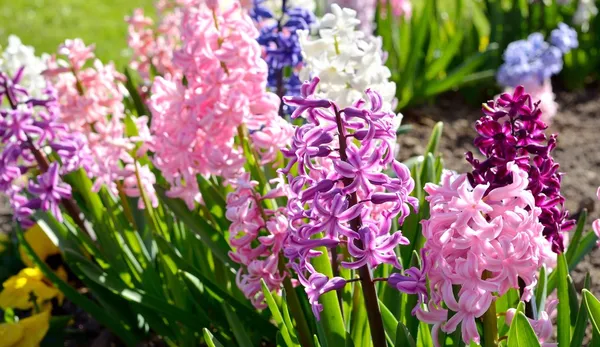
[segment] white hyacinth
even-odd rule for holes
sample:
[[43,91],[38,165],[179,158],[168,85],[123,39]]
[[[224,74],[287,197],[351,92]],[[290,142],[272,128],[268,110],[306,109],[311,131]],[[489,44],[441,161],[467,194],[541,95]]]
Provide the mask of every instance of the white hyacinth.
[[304,62],[304,66],[301,72],[301,79],[306,80],[317,75],[321,80],[316,94],[320,97],[333,100],[341,107],[351,106],[356,100],[363,97],[366,89],[370,88],[380,93],[384,99],[384,111],[392,111],[395,104],[396,84],[389,81],[392,72],[384,65],[381,37],[367,36],[361,31],[355,28],[361,23],[356,17],[356,11],[333,4],[331,8],[332,12],[325,15],[315,29],[318,34],[317,38],[310,37],[309,31],[298,31]]
[[573,23],[582,27],[582,32],[587,32],[589,29],[589,24],[590,20],[598,14],[598,9],[595,4],[593,0],[580,0],[578,4],[577,10],[573,16]]
[[44,53],[41,57],[35,56],[35,51],[33,47],[24,45],[18,36],[12,35],[8,36],[8,45],[2,51],[0,55],[0,71],[12,76],[22,67],[25,67],[22,77],[19,84],[27,89],[32,97],[41,97],[46,86],[46,80],[41,74],[47,67],[46,62],[49,56]]
[[[316,9],[316,4],[314,0],[286,0],[286,8],[290,9],[293,8],[302,8],[310,11],[314,13]],[[282,14],[282,0],[265,0],[261,5],[270,10],[274,14],[275,18],[279,18]]]

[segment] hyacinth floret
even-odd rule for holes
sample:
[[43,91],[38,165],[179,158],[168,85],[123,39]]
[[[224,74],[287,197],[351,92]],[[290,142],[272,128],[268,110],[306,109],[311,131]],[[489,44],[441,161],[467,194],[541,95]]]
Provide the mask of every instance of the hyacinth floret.
[[538,103],[533,103],[529,94],[525,93],[523,87],[517,87],[512,95],[507,93],[501,95],[499,99],[484,104],[483,111],[485,115],[476,122],[475,128],[479,135],[473,143],[486,158],[482,161],[475,158],[471,152],[467,153],[467,159],[473,167],[473,171],[469,174],[470,184],[490,184],[488,191],[503,186],[509,186],[512,182],[513,178],[508,169],[508,164],[513,162],[528,174],[529,183],[527,189],[531,191],[535,199],[535,205],[541,209],[540,221],[544,226],[544,235],[552,244],[553,252],[564,252],[563,233],[574,227],[574,221],[568,218],[568,213],[563,207],[564,199],[560,192],[562,173],[558,172],[559,166],[554,160],[551,154],[557,143],[557,135],[545,136],[546,124],[541,120],[542,114]]
[[[338,248],[346,248],[350,256],[340,261],[341,266],[350,269],[373,269],[384,263],[400,268],[395,252],[397,245],[405,245],[409,242],[400,231],[390,232],[393,220],[397,218],[400,226],[410,212],[409,205],[417,209],[418,201],[409,195],[415,185],[407,167],[394,159],[393,153],[396,139],[397,115],[382,110],[383,100],[378,92],[369,89],[365,92],[369,102],[361,98],[349,107],[341,108],[333,101],[319,98],[314,95],[320,79],[316,77],[302,85],[300,96],[284,98],[285,102],[296,108],[291,117],[304,117],[307,124],[297,127],[290,148],[281,151],[289,160],[289,165],[281,171],[287,175],[290,190],[287,209],[289,224],[289,235],[283,249],[311,299],[313,310],[317,316],[321,308],[317,300],[324,292],[342,287],[346,280],[337,277],[327,278],[312,266],[311,259],[323,253],[317,249],[322,246],[331,250],[334,263],[338,261],[336,256]],[[395,172],[395,178],[385,174],[389,170]],[[291,169],[296,164],[298,174],[293,174]]]
[[[71,187],[60,180],[62,175],[80,168],[88,170],[92,162],[85,138],[69,132],[68,127],[60,122],[60,111],[55,90],[49,83],[42,92],[43,97],[33,97],[25,87],[19,85],[20,80],[25,74],[23,66],[12,77],[0,70],[0,100],[6,98],[5,107],[0,109],[0,138],[3,150],[0,156],[0,191],[8,196],[14,212],[14,217],[24,228],[33,225],[31,217],[36,210],[47,211],[60,221],[64,220],[58,204],[63,200],[71,197]],[[48,163],[44,153],[50,148],[60,157],[60,162]],[[39,173],[32,179],[28,181],[23,177],[38,165]]]

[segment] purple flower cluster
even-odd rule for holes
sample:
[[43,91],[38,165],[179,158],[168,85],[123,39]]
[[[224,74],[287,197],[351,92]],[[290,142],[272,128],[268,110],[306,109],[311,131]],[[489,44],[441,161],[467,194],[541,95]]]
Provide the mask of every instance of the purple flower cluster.
[[[0,108],[0,140],[2,144],[2,150],[0,154],[0,191],[9,195],[16,219],[25,227],[32,225],[31,216],[35,210],[49,211],[59,220],[63,219],[58,205],[62,199],[71,197],[71,187],[60,180],[60,175],[70,172],[80,167],[89,168],[91,161],[85,139],[81,136],[68,133],[67,127],[58,121],[60,109],[54,89],[49,85],[44,92],[46,99],[32,99],[27,90],[18,84],[23,74],[23,67],[12,77],[0,71],[0,105],[6,96],[8,108]],[[36,179],[28,182],[22,179],[27,172],[33,169],[39,165],[39,173]],[[51,149],[59,158],[61,162],[48,163],[44,153]]]
[[562,70],[563,64],[563,55],[567,53],[573,48],[578,47],[577,33],[565,24],[560,23],[558,28],[551,32],[550,44],[544,40],[544,36],[540,33],[533,33],[525,40],[520,40],[510,43],[503,54],[504,62],[500,67],[498,71],[497,78],[499,84],[505,87],[513,87],[534,82],[541,86],[545,80],[558,73]]
[[475,139],[474,144],[486,158],[483,162],[476,159],[470,151],[466,155],[473,168],[469,176],[472,185],[490,183],[486,194],[495,188],[510,185],[513,179],[507,164],[514,162],[522,169],[528,173],[529,181],[527,189],[531,191],[535,199],[535,205],[541,209],[540,221],[544,226],[543,234],[552,244],[553,251],[558,253],[564,251],[563,237],[562,233],[571,229],[575,221],[568,219],[568,213],[563,207],[564,199],[560,193],[561,179],[562,174],[558,172],[559,164],[555,162],[551,154],[556,145],[556,135],[546,136],[544,132],[548,126],[540,119],[542,113],[538,103],[533,104],[530,95],[524,92],[524,87],[518,86],[512,95],[507,93],[501,95],[497,101],[490,101],[483,105],[484,116],[477,121],[475,126],[479,136]]
[[[284,0],[282,2],[282,13],[281,18],[276,19],[271,11],[262,5],[263,0],[256,0],[250,14],[258,24],[261,33],[257,40],[264,50],[264,58],[270,68],[267,82],[270,89],[281,97],[285,95],[299,95],[302,84],[298,76],[298,68],[302,61],[302,53],[297,34],[297,30],[308,30],[311,24],[315,22],[314,14],[307,9],[295,7],[290,9]],[[285,111],[291,111],[288,107]]]
[[[415,186],[407,167],[394,159],[394,150],[399,119],[395,114],[381,111],[382,98],[376,91],[366,90],[370,105],[364,100],[359,100],[350,107],[341,109],[332,101],[313,97],[319,80],[315,78],[301,87],[301,96],[283,97],[286,104],[296,107],[291,118],[303,116],[307,123],[296,128],[291,148],[282,151],[289,160],[288,166],[282,170],[288,177],[291,193],[288,203],[289,235],[283,250],[305,288],[317,317],[321,309],[317,299],[324,292],[342,287],[347,282],[339,277],[329,278],[317,271],[311,264],[311,259],[322,254],[317,248],[325,247],[331,250],[334,270],[340,260],[343,267],[350,269],[372,269],[384,263],[400,267],[395,251],[397,245],[406,245],[409,241],[398,231],[391,233],[392,220],[397,217],[400,226],[410,212],[409,204],[416,209],[419,201],[409,195]],[[395,172],[395,177],[389,177],[385,172],[389,170]],[[297,163],[297,173],[292,169]]]

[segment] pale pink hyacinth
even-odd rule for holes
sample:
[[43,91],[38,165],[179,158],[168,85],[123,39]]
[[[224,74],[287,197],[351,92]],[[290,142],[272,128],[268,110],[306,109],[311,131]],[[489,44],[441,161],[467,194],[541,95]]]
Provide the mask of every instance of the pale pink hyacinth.
[[130,62],[130,67],[139,73],[144,80],[150,81],[153,72],[159,75],[172,77],[173,79],[181,78],[181,72],[173,65],[173,52],[180,47],[180,25],[182,14],[182,1],[159,1],[155,3],[157,15],[157,24],[151,18],[146,16],[141,8],[135,9],[132,15],[125,17],[125,21],[129,24],[128,29],[128,44],[132,51],[132,56]]
[[[553,334],[553,326],[552,322],[553,316],[559,300],[551,300],[547,305],[545,310],[539,313],[538,319],[527,318],[537,336],[540,343],[542,347],[555,347],[559,345],[557,343],[547,342],[552,338]],[[516,312],[516,309],[512,308],[506,311],[505,320],[506,324],[510,326]]]
[[261,49],[256,40],[258,32],[253,23],[237,1],[225,9],[221,6],[213,10],[203,2],[195,4],[191,1],[183,10],[181,26],[181,48],[174,53],[173,65],[184,74],[187,85],[182,84],[181,78],[159,77],[155,79],[149,104],[153,116],[151,130],[155,140],[155,150],[154,163],[171,185],[168,196],[183,198],[191,209],[201,199],[196,182],[196,175],[218,175],[228,179],[242,174],[245,157],[239,142],[234,140],[238,134],[245,134],[250,140],[252,149],[258,154],[260,164],[267,164],[276,158],[279,148],[286,145],[292,136],[293,130],[290,124],[278,116],[279,100],[274,94],[266,92],[267,65],[261,58]]
[[355,10],[360,21],[360,30],[367,35],[372,35],[374,31],[376,7],[380,5],[382,17],[383,16],[387,15],[387,10],[388,2],[392,9],[392,13],[396,18],[401,16],[408,20],[412,15],[412,5],[410,0],[329,0],[327,4],[336,4],[343,8],[350,8]]
[[[56,88],[61,111],[61,121],[67,125],[72,132],[79,133],[86,137],[94,162],[87,174],[94,179],[93,190],[97,191],[104,185],[115,194],[118,194],[118,181],[123,181],[126,194],[132,197],[139,197],[134,163],[138,157],[142,157],[146,151],[153,148],[148,124],[148,117],[144,116],[132,119],[138,130],[138,136],[127,137],[124,125],[125,111],[123,100],[127,92],[122,83],[126,78],[117,71],[112,63],[106,64],[95,58],[93,45],[87,47],[81,39],[65,40],[59,48],[60,59],[54,56],[48,62],[49,69],[44,73]],[[158,206],[158,200],[151,184],[155,182],[154,174],[145,166],[140,166],[139,175],[153,206]],[[135,151],[138,142],[144,143]],[[89,60],[93,60],[90,67]],[[144,207],[141,200],[140,207]]]
[[[512,288],[519,289],[519,277],[526,284],[521,300],[529,300],[537,280],[537,270],[545,264],[550,266],[555,260],[549,241],[542,234],[544,226],[539,221],[540,209],[536,207],[532,193],[527,188],[529,176],[514,163],[509,163],[508,168],[512,173],[513,183],[507,186],[493,189],[484,197],[488,184],[471,187],[466,174],[458,174],[447,171],[443,173],[440,185],[428,183],[425,188],[431,208],[431,217],[423,222],[423,235],[427,240],[424,246],[430,265],[428,273],[432,295],[426,310],[419,306],[416,314],[421,320],[434,325],[434,335],[439,327],[444,332],[452,332],[461,324],[463,341],[468,344],[472,341],[478,343],[480,339],[475,321],[487,311],[497,295],[502,295]],[[447,310],[442,307],[442,302],[456,314],[447,321]],[[461,288],[456,297],[453,291],[453,286]]]
[[[541,120],[547,124],[551,124],[553,119],[558,111],[559,105],[555,100],[556,96],[553,92],[551,81],[550,79],[546,79],[541,85],[538,81],[527,81],[522,84],[528,94],[529,93],[534,103],[540,102],[539,107],[542,112]],[[514,92],[514,88],[506,88],[505,92],[512,94]]]
[[408,20],[412,17],[412,4],[410,0],[380,0],[380,5],[383,11],[385,11],[388,5],[388,1],[390,3],[392,10],[392,14],[397,17],[401,16]]
[[[592,224],[593,230],[598,238],[597,245],[600,246],[600,219],[596,219]],[[600,186],[597,190],[596,195],[598,200],[600,200]]]
[[[226,218],[232,222],[229,228],[229,240],[233,250],[229,255],[232,260],[241,265],[236,277],[236,284],[257,309],[263,309],[267,307],[261,286],[261,279],[263,279],[270,291],[279,292],[285,275],[279,271],[280,252],[287,235],[288,221],[284,207],[272,209],[266,208],[264,202],[269,199],[271,204],[275,203],[273,199],[286,196],[286,187],[280,184],[263,196],[256,191],[257,182],[250,179],[249,173],[245,173],[230,183],[236,189],[227,195],[227,205]],[[278,183],[274,181],[270,183]]]

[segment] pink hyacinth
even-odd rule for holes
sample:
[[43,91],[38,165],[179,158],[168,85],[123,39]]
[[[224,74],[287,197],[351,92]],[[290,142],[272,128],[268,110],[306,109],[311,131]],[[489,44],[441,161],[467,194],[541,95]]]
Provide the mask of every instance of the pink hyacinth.
[[[94,180],[93,190],[98,191],[103,185],[117,195],[117,181],[123,180],[126,194],[132,197],[139,197],[137,186],[137,178],[133,169],[136,158],[144,156],[146,151],[152,148],[152,138],[147,123],[149,118],[144,116],[132,119],[138,130],[137,136],[127,136],[124,124],[125,117],[124,98],[127,92],[123,84],[125,77],[117,71],[112,63],[105,65],[93,55],[94,47],[85,45],[81,39],[65,40],[59,48],[59,54],[65,59],[59,59],[55,56],[49,60],[49,69],[44,73],[56,86],[61,113],[61,121],[66,124],[71,132],[81,134],[86,138],[93,162],[88,173]],[[156,181],[152,171],[142,168],[139,173],[153,206],[158,206],[158,200],[150,183]],[[137,142],[143,142],[140,148],[136,151]],[[144,207],[141,200],[140,207]],[[93,59],[92,64],[88,64]]]
[[[512,176],[512,184],[493,189],[485,195],[488,184],[471,185],[466,174],[457,174],[447,171],[443,173],[440,185],[427,184],[425,188],[431,208],[431,217],[423,222],[423,235],[427,239],[424,248],[428,255],[431,296],[427,312],[420,306],[416,313],[423,321],[440,327],[445,332],[452,332],[461,324],[464,343],[480,342],[475,323],[489,308],[496,297],[495,292],[500,296],[512,288],[519,289],[519,278],[525,283],[522,299],[528,301],[537,282],[536,272],[544,264],[550,265],[554,260],[550,242],[542,234],[544,227],[539,220],[540,208],[536,207],[532,193],[528,189],[528,174],[511,161],[507,167]],[[434,315],[430,312],[447,311],[441,308],[442,301],[448,309],[457,313],[448,321],[445,314]],[[458,295],[454,294],[453,287],[459,287]]]
[[128,45],[132,50],[132,55],[130,63],[130,67],[139,73],[145,81],[150,81],[152,73],[175,78],[181,78],[181,72],[173,65],[173,52],[180,46],[180,34],[179,25],[181,21],[182,13],[181,4],[173,1],[160,1],[155,4],[158,21],[155,25],[153,20],[145,15],[143,9],[139,8],[134,10],[132,16],[125,17],[125,21],[129,24],[128,29]]
[[[555,100],[556,96],[553,92],[551,81],[552,80],[548,79],[541,84],[536,81],[527,81],[522,84],[526,92],[530,94],[531,98],[534,103],[540,102],[539,107],[542,112],[541,119],[545,124],[551,124],[554,117],[557,114],[559,105]],[[512,94],[514,92],[514,88],[506,88],[504,92]]]
[[[598,238],[597,244],[600,246],[600,219],[596,219],[592,224],[593,230]],[[600,186],[597,190],[596,195],[598,200],[600,200]]]
[[279,272],[279,255],[287,235],[288,220],[285,214],[285,208],[267,209],[264,202],[268,201],[272,205],[276,203],[273,199],[286,196],[286,188],[279,186],[262,196],[255,189],[259,182],[250,180],[250,175],[246,172],[231,182],[236,191],[228,193],[226,217],[232,223],[229,228],[230,238],[229,240],[233,250],[229,255],[232,260],[241,265],[236,278],[237,285],[256,308],[262,309],[268,307],[265,303],[260,281],[264,280],[269,290],[279,292],[285,275]]
[[217,175],[227,178],[234,178],[240,174],[246,159],[239,142],[234,140],[238,134],[249,137],[253,151],[257,153],[262,165],[274,160],[280,147],[288,143],[293,133],[292,126],[278,116],[279,100],[275,95],[266,92],[267,66],[261,58],[261,49],[256,40],[258,33],[252,21],[236,1],[227,9],[218,8],[212,9],[205,4],[190,2],[183,8],[181,24],[181,48],[174,53],[173,65],[185,75],[186,84],[172,76],[159,77],[154,80],[149,106],[153,114],[151,132],[155,139],[155,150],[154,163],[171,185],[169,196],[183,198],[190,207],[201,200],[196,182],[196,175]]

